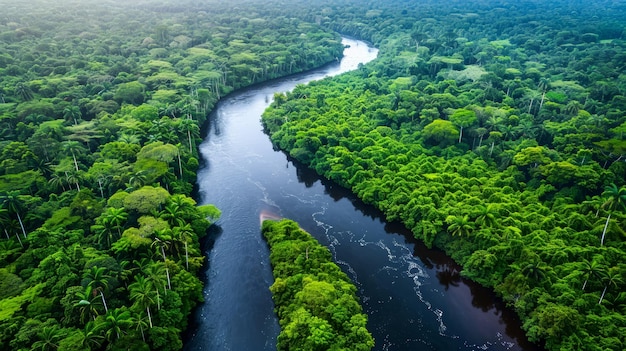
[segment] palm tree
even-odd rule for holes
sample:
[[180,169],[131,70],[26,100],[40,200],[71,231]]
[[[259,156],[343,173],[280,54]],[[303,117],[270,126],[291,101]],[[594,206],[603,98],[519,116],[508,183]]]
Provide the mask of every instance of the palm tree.
[[68,183],[75,183],[76,185],[77,190],[80,191],[80,182],[82,179],[82,173],[83,172],[79,171],[70,170],[70,171],[65,172],[66,176],[66,180]]
[[601,275],[601,271],[602,267],[596,260],[592,260],[590,263],[587,259],[583,260],[582,265],[583,275],[587,277],[586,278],[582,287],[583,292],[584,291],[588,282],[589,279],[593,277],[600,277]]
[[99,349],[102,344],[102,340],[105,338],[101,334],[101,325],[97,324],[93,321],[89,321],[85,326],[83,330],[83,337],[82,346],[86,347],[91,350],[95,350]]
[[166,279],[164,279],[165,274],[165,265],[159,262],[155,262],[147,266],[141,271],[147,274],[147,278],[149,282],[154,289],[156,293],[156,297],[157,309],[159,310],[161,309],[160,302],[159,288],[162,287],[165,294],[167,294],[166,283]]
[[77,120],[81,118],[82,114],[79,107],[75,105],[71,105],[64,108],[63,112],[63,116],[66,120],[75,122],[74,123],[74,125],[78,125]]
[[446,222],[449,224],[448,229],[452,235],[458,235],[462,236],[465,235],[469,235],[474,229],[474,223],[470,222],[468,214],[463,216],[464,217],[451,215],[446,218]]
[[522,268],[521,273],[527,278],[537,283],[541,283],[545,279],[547,272],[547,266],[537,261],[528,264]]
[[[118,308],[107,312],[103,325],[105,332],[104,334],[107,341],[112,342],[120,338],[120,335],[125,333],[125,330],[129,329],[132,325],[131,313],[125,308]],[[115,339],[112,337],[115,336]]]
[[136,190],[142,187],[146,184],[147,180],[147,172],[142,170],[135,173],[130,177],[127,186],[130,190]]
[[[171,229],[164,229],[156,231],[156,236],[153,241],[152,246],[156,248],[157,252],[161,253],[164,261],[162,262],[166,263],[167,261],[165,251],[165,249],[170,247],[171,241]],[[170,279],[169,270],[166,265],[166,273],[168,285],[168,288],[171,289],[171,283]]]
[[540,92],[534,90],[528,89],[525,95],[527,99],[530,99],[529,107],[528,109],[528,113],[531,114],[532,107],[534,102],[537,98],[541,97],[541,93],[538,93]]
[[605,187],[605,191],[603,192],[602,196],[606,198],[605,202],[602,204],[602,208],[607,208],[608,212],[609,212],[607,218],[602,234],[601,241],[601,246],[603,246],[605,236],[609,223],[612,212],[617,209],[623,209],[626,205],[626,187],[619,188],[613,183]]
[[58,340],[62,338],[61,331],[56,327],[44,327],[37,335],[40,339],[32,344],[32,350],[49,351],[53,351],[59,349]]
[[128,217],[128,213],[122,208],[108,207],[102,215],[102,223],[113,228],[117,228],[118,234],[121,238],[121,228],[123,228],[123,223],[125,223]]
[[142,336],[142,340],[145,342],[146,341],[145,334],[144,330],[148,328],[149,324],[146,320],[144,316],[143,318],[140,314],[136,314],[132,316],[132,321],[135,326],[136,330],[140,331]]
[[154,304],[155,300],[152,294],[152,288],[150,282],[141,275],[137,275],[135,278],[135,282],[129,285],[130,295],[130,299],[134,301],[134,305],[146,310],[149,321],[150,328],[154,327],[153,326],[152,319],[150,310],[150,306]]
[[0,196],[0,206],[6,209],[9,213],[13,213],[17,216],[24,238],[26,238],[27,234],[25,230],[24,225],[20,213],[23,208],[23,204],[19,197],[19,191],[10,191]]
[[125,143],[132,144],[140,144],[140,139],[138,135],[131,133],[123,133],[118,139],[118,141],[127,142]]
[[16,84],[15,89],[15,93],[24,101],[28,101],[33,99],[33,94],[30,88],[23,83],[24,82],[20,82]]
[[193,154],[193,145],[192,141],[193,141],[192,137],[194,138],[199,136],[199,132],[200,128],[195,120],[189,118],[185,118],[180,121],[180,129],[187,134],[190,154]]
[[76,156],[77,154],[81,154],[84,150],[83,146],[77,141],[71,140],[63,142],[63,151],[68,152],[72,155],[76,171],[79,171],[79,169]]
[[58,173],[53,173],[49,179],[48,182],[57,192],[60,187],[65,193],[66,189],[64,185],[66,180],[65,177]]
[[101,267],[93,266],[90,271],[84,274],[84,278],[88,280],[88,284],[87,287],[99,292],[106,313],[108,309],[104,295],[104,291],[108,290],[109,280],[112,277],[106,273],[106,267]]
[[74,307],[78,307],[80,312],[80,321],[84,324],[88,322],[90,317],[94,320],[99,313],[97,308],[100,304],[98,295],[94,296],[93,291],[94,291],[91,286],[87,286],[84,290],[77,292],[75,295],[78,301],[74,303]]
[[496,205],[492,204],[488,204],[487,206],[482,205],[478,205],[476,208],[478,209],[478,216],[475,221],[476,224],[482,227],[493,227],[497,225],[496,219],[499,214],[496,208]]
[[579,102],[575,100],[571,100],[565,107],[564,112],[571,116],[575,116],[578,114],[579,110],[583,108],[583,105]]
[[190,224],[186,222],[186,224],[182,226],[174,227],[172,231],[172,236],[176,243],[180,243],[180,242],[184,243],[185,254],[186,264],[186,269],[189,270],[189,260],[188,243],[195,233],[194,232]]
[[601,304],[603,299],[604,299],[607,289],[612,285],[616,287],[617,287],[622,283],[622,279],[618,270],[617,267],[612,267],[614,268],[609,269],[605,277],[605,286],[602,293],[600,298],[598,304]]

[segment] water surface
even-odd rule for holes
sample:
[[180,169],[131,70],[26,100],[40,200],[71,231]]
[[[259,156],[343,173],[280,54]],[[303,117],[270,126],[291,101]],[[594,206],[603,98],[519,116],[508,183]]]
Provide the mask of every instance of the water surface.
[[328,181],[320,179],[315,173],[289,159],[284,153],[274,150],[260,123],[260,115],[271,101],[274,93],[289,91],[299,84],[352,70],[376,57],[378,51],[359,41],[344,38],[344,43],[350,46],[341,61],[314,71],[259,85],[231,95],[219,103],[210,117],[206,138],[200,147],[203,165],[198,173],[199,202],[216,204],[223,213],[212,235],[206,274],[205,303],[198,308],[195,317],[195,324],[185,346],[185,350],[230,350],[239,351],[276,350],[275,340],[279,332],[269,288],[273,281],[269,259],[269,252],[260,232],[259,217],[262,212],[294,220],[333,251],[335,260],[356,284],[369,320],[368,326],[376,340],[376,350],[533,350],[532,346],[525,340],[514,315],[504,308],[491,292],[458,277],[459,267],[441,252],[427,249],[415,241],[402,225],[386,222],[378,211],[362,203],[346,190]]

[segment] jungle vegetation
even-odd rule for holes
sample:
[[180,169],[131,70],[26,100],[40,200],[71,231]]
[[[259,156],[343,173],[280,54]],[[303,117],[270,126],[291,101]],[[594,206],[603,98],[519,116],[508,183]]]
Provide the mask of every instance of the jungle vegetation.
[[277,350],[300,350],[304,351],[323,350],[349,350],[362,351],[371,350],[374,345],[372,335],[366,330],[367,316],[363,312],[356,294],[356,288],[347,275],[333,262],[331,252],[308,233],[301,229],[296,222],[284,219],[280,221],[266,220],[262,222],[262,232],[270,248],[270,260],[275,281],[270,288],[275,304],[281,330],[277,342]]
[[380,50],[379,59],[351,73],[296,88],[293,92],[277,97],[262,119],[275,145],[329,179],[348,188],[365,201],[381,209],[389,220],[400,220],[425,244],[440,247],[464,267],[461,274],[494,289],[520,316],[529,339],[542,344],[549,350],[623,350],[626,346],[626,185],[626,104],[626,38],[624,5],[606,1],[578,2],[558,1],[476,1],[440,3],[429,1],[369,1],[367,6],[356,4],[327,5],[309,12],[309,19],[340,32],[371,40]]
[[450,1],[443,4],[429,0],[381,1],[237,1],[136,1],[131,4],[107,0],[23,1],[5,0],[0,17],[0,285],[0,348],[16,350],[178,350],[191,306],[203,298],[197,273],[204,261],[197,242],[220,211],[210,206],[196,206],[192,198],[201,126],[217,100],[229,92],[257,82],[319,66],[342,55],[338,32],[370,41],[380,48],[380,59],[351,74],[301,87],[278,99],[263,121],[275,144],[384,211],[390,220],[401,220],[419,238],[446,251],[464,267],[463,274],[497,291],[518,313],[530,338],[544,343],[548,349],[621,350],[625,347],[626,306],[625,219],[625,79],[624,5],[614,1]]
[[0,18],[0,302],[0,350],[181,350],[181,332],[186,328],[190,311],[203,297],[199,272],[205,262],[198,243],[221,212],[211,205],[198,206],[192,197],[196,176],[201,126],[219,98],[240,87],[319,66],[336,59],[343,52],[338,34],[302,20],[256,13],[257,6],[191,2],[39,1],[4,1]]

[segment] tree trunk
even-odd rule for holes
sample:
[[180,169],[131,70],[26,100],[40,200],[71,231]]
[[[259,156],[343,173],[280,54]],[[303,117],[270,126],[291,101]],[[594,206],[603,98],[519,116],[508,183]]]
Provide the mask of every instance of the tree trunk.
[[99,178],[98,180],[99,188],[101,193],[101,197],[104,198],[102,183],[102,182]]
[[105,309],[105,313],[108,312],[108,308],[106,303],[105,298],[102,291],[100,291],[100,295]]
[[463,126],[461,126],[460,129],[459,138],[458,143],[460,143],[462,139],[463,130]]
[[608,285],[606,286],[605,287],[599,300],[598,304],[602,304],[601,303],[605,295],[606,291],[608,287]]
[[149,319],[149,323],[151,329],[153,327],[150,311],[149,306],[146,307],[148,317]]
[[20,214],[17,211],[16,213],[24,238],[26,238],[27,234],[24,227]]
[[185,242],[185,250],[186,262],[186,266],[187,270],[189,270],[188,263],[188,245],[186,241]]
[[187,132],[188,136],[189,146],[189,150],[190,154],[193,154],[192,145],[192,140],[190,131],[189,128]]
[[180,178],[182,181],[183,174],[182,163],[181,159],[180,150],[178,150],[178,160],[179,170]]
[[609,214],[606,221],[603,231],[601,239],[601,246],[603,246],[603,241],[604,243],[605,235],[609,224],[610,216],[611,218],[611,213],[609,213]]
[[587,283],[588,281],[588,279],[586,279],[583,285],[582,289],[584,292]]
[[73,159],[75,166],[75,168],[77,172],[79,171],[79,167],[78,166],[76,157],[73,151],[72,152]]
[[16,237],[22,248],[24,247],[24,246],[18,234],[16,233],[15,232]]

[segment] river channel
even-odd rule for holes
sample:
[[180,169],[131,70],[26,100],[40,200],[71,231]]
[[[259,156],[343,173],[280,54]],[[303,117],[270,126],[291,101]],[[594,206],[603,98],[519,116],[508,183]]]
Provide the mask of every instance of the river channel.
[[354,281],[369,321],[368,326],[376,341],[375,350],[536,350],[526,339],[513,312],[505,308],[492,292],[459,277],[459,268],[452,260],[437,250],[429,250],[412,238],[409,232],[399,224],[386,222],[380,212],[362,203],[348,191],[319,177],[309,169],[292,161],[282,152],[274,150],[268,136],[263,133],[259,116],[270,103],[275,92],[289,91],[299,84],[357,69],[359,64],[369,62],[377,56],[377,50],[360,41],[343,38],[347,48],[341,61],[313,71],[258,85],[230,95],[221,101],[211,115],[204,140],[200,147],[202,159],[198,177],[198,202],[215,204],[223,213],[209,237],[208,262],[205,274],[205,302],[197,310],[184,348],[189,351],[242,351],[275,350],[279,327],[274,312],[269,287],[273,281],[269,259],[269,250],[261,235],[259,219],[260,214],[267,213],[294,220],[332,251],[336,262]]

